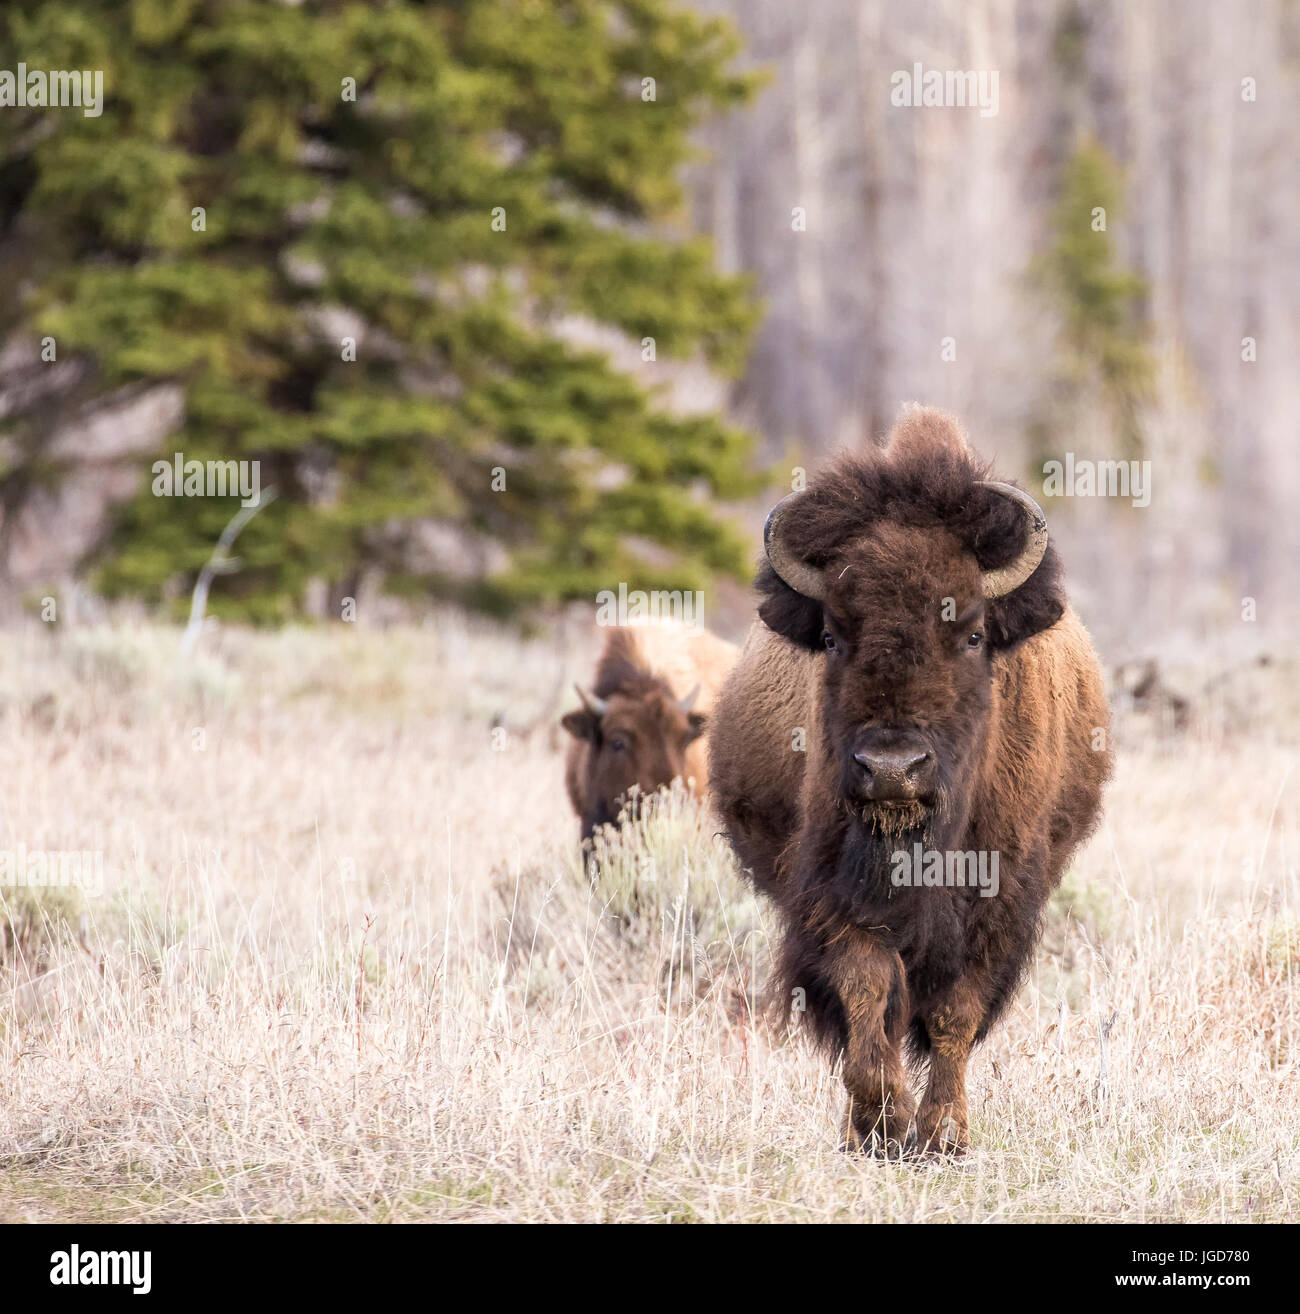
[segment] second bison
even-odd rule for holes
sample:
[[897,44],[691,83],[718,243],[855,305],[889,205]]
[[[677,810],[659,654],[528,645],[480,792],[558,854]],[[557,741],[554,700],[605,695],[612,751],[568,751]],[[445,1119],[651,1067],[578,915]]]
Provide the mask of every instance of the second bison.
[[675,624],[664,623],[609,628],[592,689],[577,688],[582,707],[563,716],[562,726],[574,737],[566,758],[566,786],[572,804],[581,821],[582,840],[589,840],[598,827],[616,822],[621,811],[630,806],[632,791],[645,798],[678,778],[689,785],[698,798],[704,797],[708,776],[705,733],[714,700],[738,653],[734,646],[706,631]]
[[[969,1143],[965,1069],[971,1052],[1005,1009],[1029,961],[1043,907],[1071,854],[1094,826],[1110,762],[1102,676],[1087,634],[1069,608],[1041,511],[1024,491],[991,479],[954,420],[937,410],[909,408],[884,448],[846,455],[769,516],[757,625],[719,699],[711,732],[711,791],[740,861],[783,914],[781,979],[786,998],[805,1008],[815,1034],[839,1056],[848,1097],[844,1143],[893,1154],[913,1147],[960,1152]],[[902,1060],[907,1044],[918,1059],[928,1058],[928,1079],[918,1107]]]

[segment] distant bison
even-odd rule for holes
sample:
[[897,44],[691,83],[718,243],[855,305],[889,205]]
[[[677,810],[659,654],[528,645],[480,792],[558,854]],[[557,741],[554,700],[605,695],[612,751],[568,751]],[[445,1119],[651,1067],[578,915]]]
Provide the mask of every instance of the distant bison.
[[656,625],[610,628],[591,691],[577,687],[582,707],[563,716],[562,725],[574,738],[566,759],[566,786],[586,841],[600,825],[616,822],[634,785],[643,797],[678,778],[690,782],[698,798],[705,795],[708,774],[704,734],[714,698],[736,658],[737,648],[707,632],[676,625]]
[[[990,478],[953,418],[915,406],[904,411],[886,447],[844,456],[772,511],[765,534],[766,560],[757,579],[760,618],[719,698],[711,730],[711,790],[734,848],[759,888],[777,903],[784,926],[779,978],[786,998],[805,1008],[815,1035],[841,1059],[848,1100],[844,1144],[891,1154],[918,1147],[960,1153],[968,1144],[966,1062],[1010,1001],[1033,950],[1041,912],[1070,855],[1094,826],[1110,764],[1103,680],[1087,634],[1067,604],[1042,512],[1025,492]],[[928,1056],[928,1083],[918,1109],[901,1062],[905,1041],[918,1061]]]

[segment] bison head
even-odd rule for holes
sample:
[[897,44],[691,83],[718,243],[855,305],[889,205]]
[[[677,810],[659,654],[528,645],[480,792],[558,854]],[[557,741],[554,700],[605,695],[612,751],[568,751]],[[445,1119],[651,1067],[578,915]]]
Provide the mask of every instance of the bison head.
[[631,798],[634,786],[642,798],[686,775],[686,749],[704,732],[705,715],[692,709],[700,691],[698,685],[682,699],[675,698],[664,679],[643,674],[603,698],[575,686],[583,707],[562,717],[564,729],[587,744],[580,780],[582,837],[588,840],[599,825],[614,823],[623,809],[635,806]]
[[[916,409],[908,411],[885,448],[847,456],[772,510],[765,533],[766,562],[759,575],[760,617],[775,631],[820,655],[818,762],[822,791],[857,834],[859,869],[874,834],[882,853],[916,837],[942,849],[969,816],[973,781],[991,745],[991,687],[997,675],[997,656],[1054,623],[1065,610],[1058,563],[1048,543],[1043,513],[1024,491],[990,479],[953,420],[939,412]],[[998,751],[1015,754],[1013,742]]]

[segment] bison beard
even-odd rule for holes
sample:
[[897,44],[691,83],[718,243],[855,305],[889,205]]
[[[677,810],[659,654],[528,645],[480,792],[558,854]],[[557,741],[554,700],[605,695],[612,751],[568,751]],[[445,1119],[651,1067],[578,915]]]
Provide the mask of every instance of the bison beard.
[[[909,407],[884,447],[844,457],[774,512],[759,578],[760,618],[723,690],[712,720],[710,786],[733,847],[752,880],[778,905],[784,929],[778,979],[786,997],[839,1060],[849,1097],[843,1140],[852,1148],[961,1152],[968,1143],[965,1064],[1012,997],[1032,953],[1041,912],[1070,855],[1094,826],[1110,761],[1104,738],[1108,720],[1100,671],[1086,633],[1068,607],[1040,511],[1023,493],[992,481],[954,420],[937,411]],[[999,855],[998,896],[986,898],[970,887],[894,885],[894,854],[926,849]],[[919,1106],[903,1064],[904,1051],[928,1073]],[[806,752],[790,749],[795,727],[807,730]]]

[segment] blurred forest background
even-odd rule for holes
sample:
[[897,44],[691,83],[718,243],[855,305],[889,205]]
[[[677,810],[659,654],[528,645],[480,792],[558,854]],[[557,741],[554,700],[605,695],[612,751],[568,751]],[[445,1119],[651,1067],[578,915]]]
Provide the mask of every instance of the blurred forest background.
[[[933,0],[624,0],[306,0],[11,0],[0,13],[0,69],[103,69],[104,113],[0,104],[0,600],[11,616],[55,596],[65,617],[94,614],[99,598],[128,597],[183,611],[198,572],[239,505],[235,499],[154,497],[149,467],[160,458],[256,460],[278,498],[242,530],[239,571],[216,580],[210,610],[265,621],[339,615],[343,598],[358,598],[363,619],[438,598],[520,615],[613,588],[711,587],[715,624],[736,630],[763,512],[800,466],[883,435],[900,403],[917,399],[959,412],[979,449],[1040,496],[1047,459],[1150,461],[1151,505],[1110,498],[1044,499],[1081,610],[1114,659],[1192,635],[1255,644],[1294,634],[1300,486],[1300,176],[1300,14],[1287,0],[1232,7],[1201,0]],[[924,69],[997,72],[998,110],[891,104],[893,74]]]

